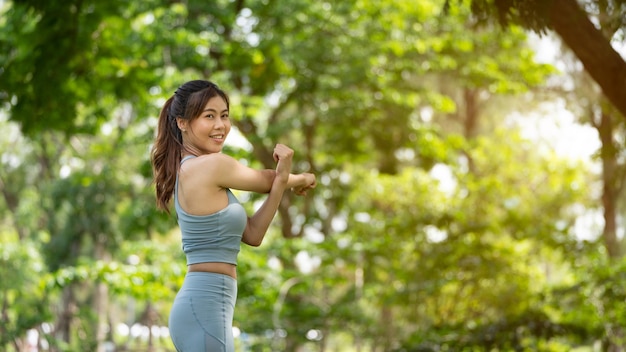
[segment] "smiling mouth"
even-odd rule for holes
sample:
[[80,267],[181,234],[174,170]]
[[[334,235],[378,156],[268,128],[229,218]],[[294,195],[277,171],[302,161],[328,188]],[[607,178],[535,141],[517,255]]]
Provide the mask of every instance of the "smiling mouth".
[[220,144],[224,143],[224,138],[226,138],[226,135],[224,134],[215,134],[211,136],[208,137],[213,141]]

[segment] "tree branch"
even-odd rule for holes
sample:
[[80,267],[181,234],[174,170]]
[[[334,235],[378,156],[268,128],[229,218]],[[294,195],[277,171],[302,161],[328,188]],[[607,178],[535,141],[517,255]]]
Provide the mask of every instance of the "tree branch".
[[587,15],[580,7],[575,0],[553,0],[549,13],[552,26],[555,31],[583,64],[585,69],[598,84],[607,98],[621,114],[626,120],[626,63],[620,55],[611,45],[600,30],[596,28]]

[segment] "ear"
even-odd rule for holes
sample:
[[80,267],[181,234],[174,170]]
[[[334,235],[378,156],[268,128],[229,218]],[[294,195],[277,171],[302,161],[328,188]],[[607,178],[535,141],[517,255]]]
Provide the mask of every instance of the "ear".
[[176,118],[177,125],[180,130],[184,132],[187,128],[188,120],[187,120],[180,118]]

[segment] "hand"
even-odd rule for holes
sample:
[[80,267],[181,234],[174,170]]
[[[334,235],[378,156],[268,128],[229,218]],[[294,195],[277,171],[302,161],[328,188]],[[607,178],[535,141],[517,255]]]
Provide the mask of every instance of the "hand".
[[277,174],[276,177],[279,181],[285,184],[288,182],[289,176],[291,170],[292,162],[294,151],[285,145],[281,144],[277,144],[274,149],[273,156],[274,160],[277,162],[276,171]]
[[308,173],[302,173],[304,174],[300,174],[304,177],[304,184],[299,186],[293,187],[292,190],[295,194],[301,196],[305,196],[307,193],[307,191],[316,187],[316,178],[314,174]]

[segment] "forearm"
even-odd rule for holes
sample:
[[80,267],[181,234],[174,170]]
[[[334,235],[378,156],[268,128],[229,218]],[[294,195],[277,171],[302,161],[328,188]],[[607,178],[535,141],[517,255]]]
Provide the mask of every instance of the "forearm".
[[[290,174],[287,182],[286,189],[297,187],[301,187],[306,185],[306,180],[303,174]],[[273,182],[276,174],[274,170],[268,169],[263,171],[271,185],[265,193],[269,192],[273,186]]]
[[243,242],[252,246],[259,246],[261,243],[277,211],[288,183],[280,182],[279,180],[275,180],[272,185],[271,189],[267,198],[253,216],[249,218],[247,226],[244,232],[242,240]]
[[306,180],[303,174],[290,174],[288,180],[287,184],[287,188],[301,187],[306,185]]

